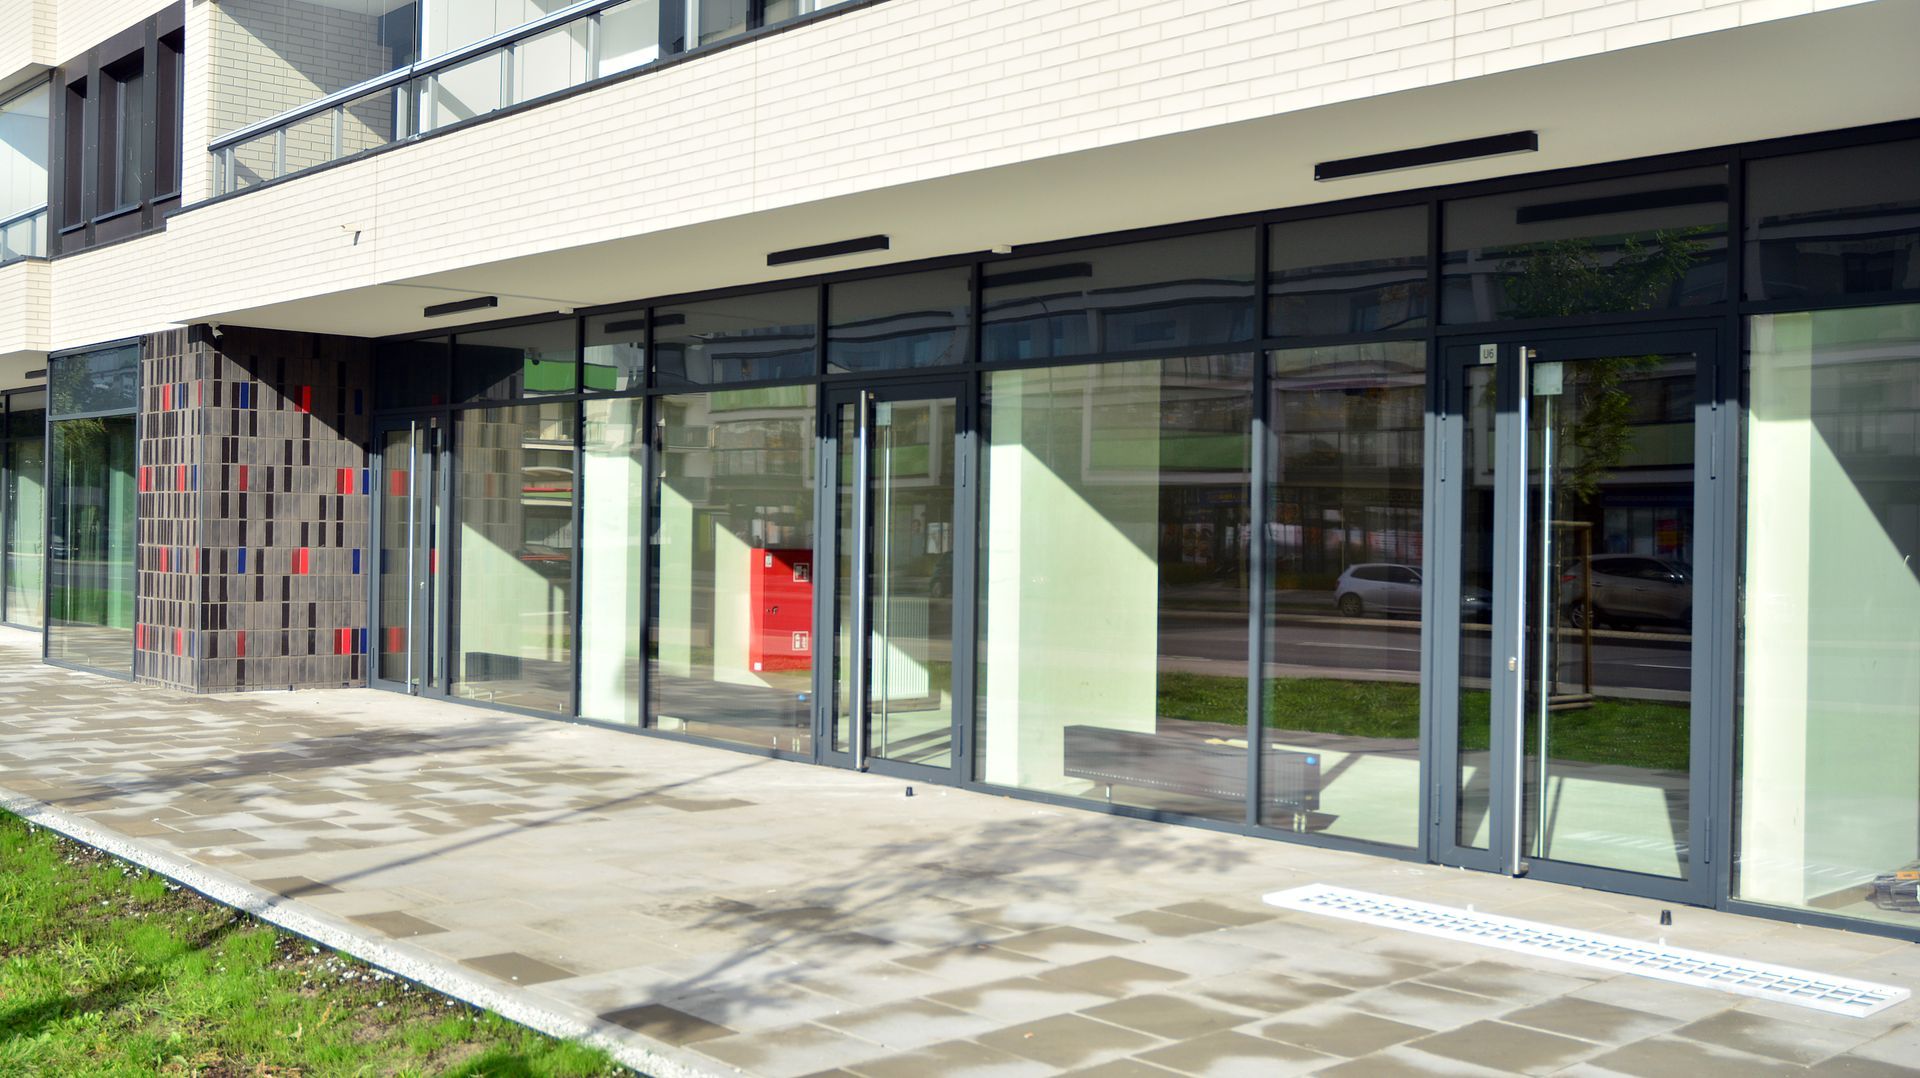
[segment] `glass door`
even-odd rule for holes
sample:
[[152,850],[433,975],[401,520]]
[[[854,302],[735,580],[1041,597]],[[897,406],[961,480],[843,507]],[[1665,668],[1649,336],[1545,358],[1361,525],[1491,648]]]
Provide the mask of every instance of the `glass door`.
[[970,639],[971,612],[956,604],[958,564],[969,547],[961,528],[964,393],[958,383],[922,384],[838,392],[828,399],[829,443],[835,464],[831,620],[834,648],[826,756],[848,766],[906,775],[952,776],[959,758],[955,700],[966,699],[966,664],[956,645]]
[[1440,860],[1686,901],[1707,900],[1705,782],[1712,669],[1696,646],[1709,604],[1696,602],[1696,566],[1718,535],[1716,356],[1712,333],[1671,333],[1458,346],[1449,355],[1442,390],[1444,532],[1462,539],[1435,606],[1443,621],[1436,712],[1439,724],[1436,802]]
[[445,535],[443,446],[445,429],[438,417],[400,421],[377,428],[375,435],[381,479],[378,510],[379,558],[373,603],[378,617],[374,646],[374,681],[415,694],[445,692],[440,628],[444,623],[441,550]]

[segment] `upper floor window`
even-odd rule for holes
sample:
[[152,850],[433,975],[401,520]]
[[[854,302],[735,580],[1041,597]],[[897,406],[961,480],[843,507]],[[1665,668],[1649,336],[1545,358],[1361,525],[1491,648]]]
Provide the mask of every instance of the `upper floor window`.
[[54,218],[59,222],[51,245],[54,253],[68,253],[158,228],[179,200],[184,109],[184,8],[177,4],[112,37],[55,73],[56,103],[50,126],[59,132],[51,168]]
[[136,53],[102,70],[102,92],[99,110],[100,136],[97,158],[99,169],[99,213],[103,215],[137,207],[143,195],[143,156],[147,133],[144,55]]

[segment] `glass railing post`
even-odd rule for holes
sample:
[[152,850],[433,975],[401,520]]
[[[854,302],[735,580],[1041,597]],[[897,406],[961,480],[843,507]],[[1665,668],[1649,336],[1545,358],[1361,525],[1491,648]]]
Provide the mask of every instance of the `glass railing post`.
[[501,58],[500,71],[499,107],[503,109],[514,104],[514,71],[517,48],[515,44],[510,43],[499,50]]
[[409,137],[417,130],[420,80],[408,80],[393,87],[390,93],[394,94],[392,135],[394,142]]
[[586,51],[583,82],[590,82],[600,78],[602,38],[602,12],[597,11],[587,18],[586,33]]
[[332,124],[330,160],[337,160],[344,156],[344,134],[346,111],[344,104],[332,109]]
[[274,179],[286,174],[287,129],[283,126],[276,129],[274,133]]
[[239,186],[237,167],[236,148],[230,145],[223,151],[224,165],[224,170],[229,192],[238,190]]

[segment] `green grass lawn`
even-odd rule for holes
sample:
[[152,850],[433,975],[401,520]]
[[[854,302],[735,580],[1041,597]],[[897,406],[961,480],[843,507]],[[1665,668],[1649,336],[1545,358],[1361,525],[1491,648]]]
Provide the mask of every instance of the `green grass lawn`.
[[0,813],[0,1076],[176,1075],[212,1078],[295,1075],[588,1076],[627,1074],[597,1050],[554,1040],[320,948],[90,849]]
[[[1550,754],[1554,759],[1669,770],[1688,769],[1690,712],[1684,704],[1601,698],[1588,707],[1555,712],[1552,716]],[[1271,729],[1372,738],[1417,740],[1419,736],[1419,685],[1405,682],[1351,681],[1333,678],[1280,678],[1268,682],[1266,724]],[[1159,681],[1159,712],[1162,716],[1236,725],[1245,722],[1246,686],[1240,678],[1163,671]],[[1462,750],[1473,751],[1489,748],[1488,692],[1471,691],[1461,694]]]

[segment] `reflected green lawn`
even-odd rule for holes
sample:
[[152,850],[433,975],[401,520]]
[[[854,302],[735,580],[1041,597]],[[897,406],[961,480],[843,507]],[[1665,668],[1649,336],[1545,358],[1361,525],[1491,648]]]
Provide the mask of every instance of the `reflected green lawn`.
[[[1553,713],[1551,757],[1561,760],[1683,771],[1689,767],[1690,710],[1687,705],[1601,697],[1587,707]],[[1269,681],[1266,696],[1266,726],[1271,729],[1366,738],[1418,741],[1420,692],[1418,684],[1380,681],[1351,681],[1334,678],[1288,678]],[[1237,725],[1245,722],[1246,690],[1244,679],[1164,671],[1159,677],[1159,713],[1165,717]],[[1463,751],[1488,750],[1490,694],[1481,690],[1461,693]]]

